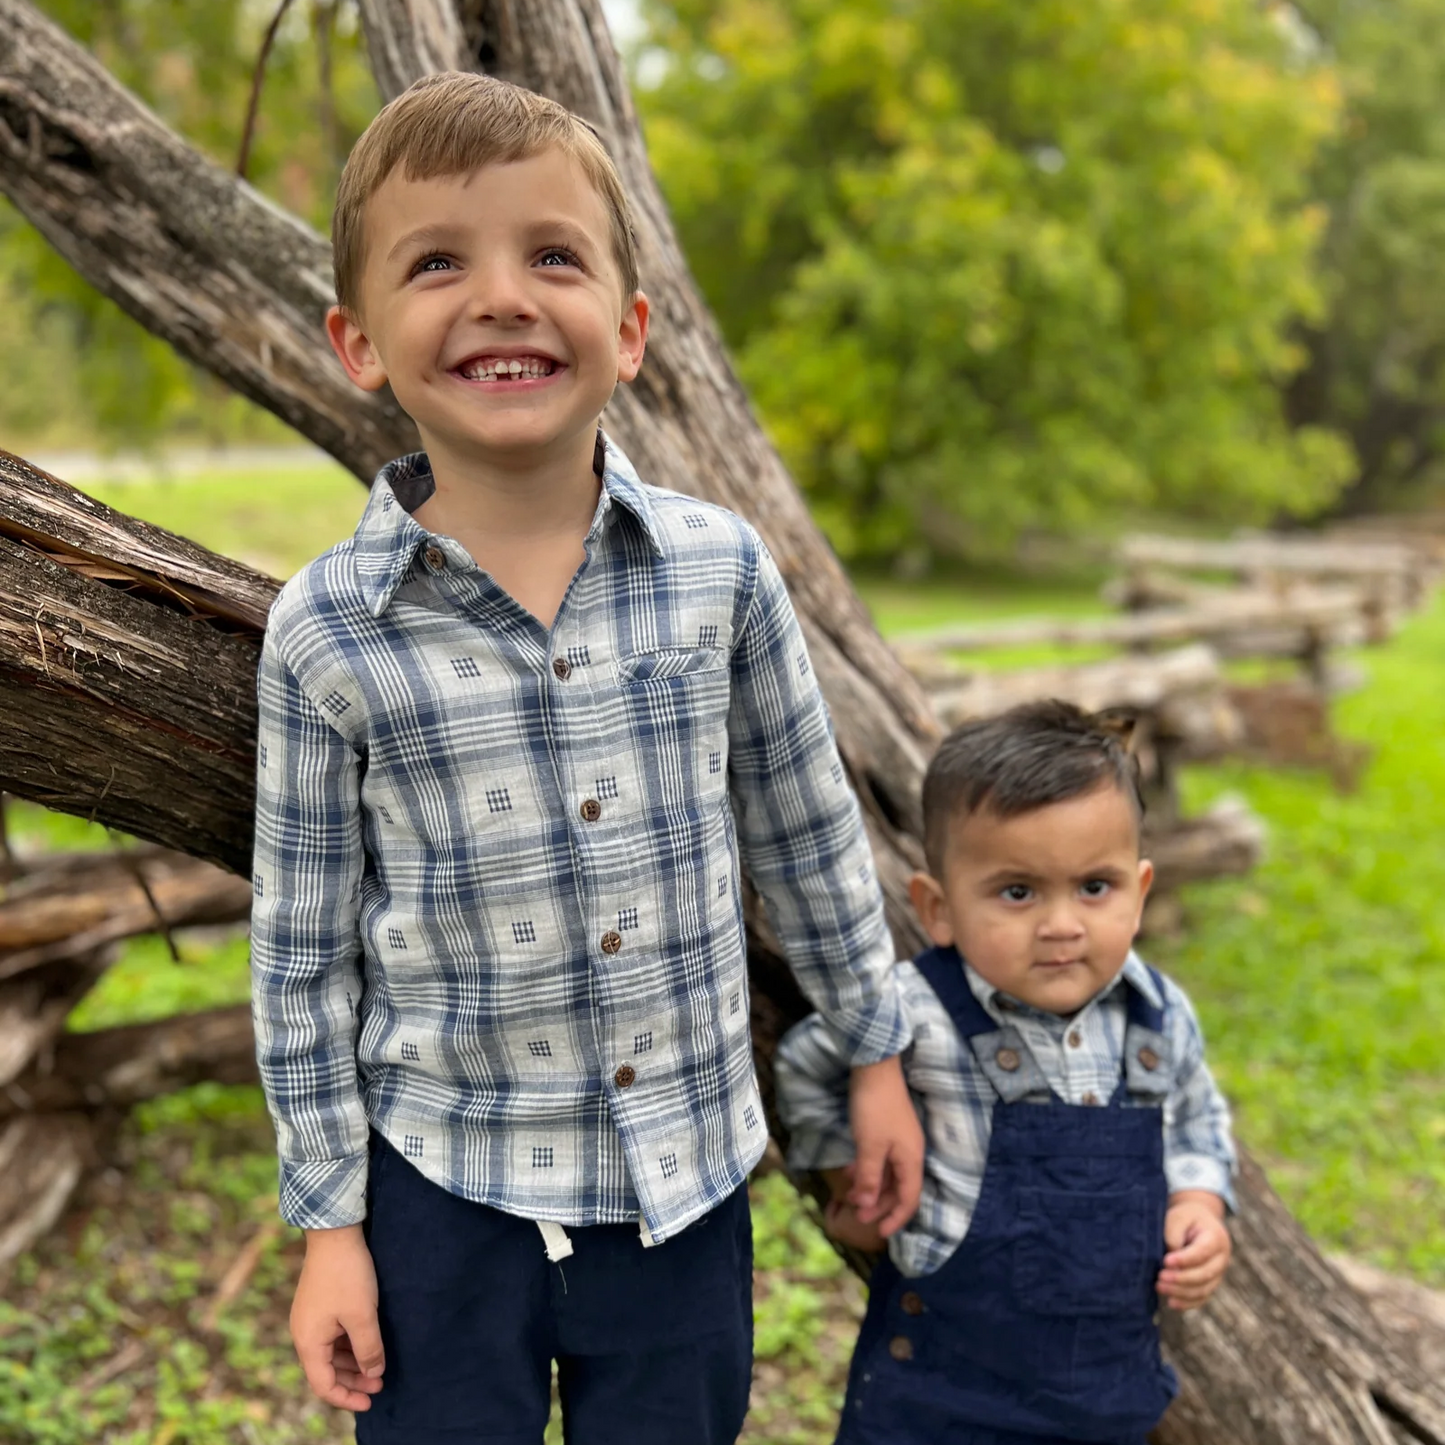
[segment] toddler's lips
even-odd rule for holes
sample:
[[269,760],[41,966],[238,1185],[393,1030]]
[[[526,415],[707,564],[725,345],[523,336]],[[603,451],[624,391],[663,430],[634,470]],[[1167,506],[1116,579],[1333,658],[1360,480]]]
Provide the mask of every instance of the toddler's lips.
[[1070,968],[1084,965],[1085,960],[1081,958],[1068,958],[1065,959],[1039,960],[1035,962],[1034,967],[1050,970],[1056,970],[1060,971]]

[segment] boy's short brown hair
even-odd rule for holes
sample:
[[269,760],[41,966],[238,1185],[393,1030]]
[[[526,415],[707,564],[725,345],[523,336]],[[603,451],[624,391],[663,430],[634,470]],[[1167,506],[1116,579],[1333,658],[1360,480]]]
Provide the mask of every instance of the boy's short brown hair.
[[364,205],[399,165],[408,181],[468,173],[486,164],[519,162],[555,146],[578,162],[609,211],[612,251],[622,279],[624,298],[630,300],[640,286],[630,211],[620,177],[595,131],[558,103],[510,83],[477,73],[447,72],[422,78],[382,109],[354,146],[340,179],[332,223],[333,261],[336,297],[343,310],[356,312],[365,252]]
[[1089,714],[1073,703],[1052,699],[1018,705],[998,716],[961,724],[942,741],[926,772],[922,790],[925,852],[932,875],[941,879],[950,830],[958,817],[985,810],[1004,820],[1108,786],[1120,789],[1142,822],[1145,806],[1138,761],[1127,745],[1129,727],[1109,714]]

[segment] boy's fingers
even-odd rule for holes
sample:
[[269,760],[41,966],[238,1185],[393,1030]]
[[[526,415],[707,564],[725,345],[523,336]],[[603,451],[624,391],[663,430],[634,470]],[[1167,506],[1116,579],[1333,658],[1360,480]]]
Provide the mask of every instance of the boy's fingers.
[[860,1147],[855,1160],[855,1169],[852,1186],[847,1198],[856,1208],[860,1218],[867,1222],[873,1222],[878,1213],[878,1198],[883,1183],[884,1157],[880,1150]]
[[368,1376],[380,1377],[384,1371],[385,1356],[376,1313],[373,1309],[360,1318],[342,1319],[351,1353],[360,1371]]

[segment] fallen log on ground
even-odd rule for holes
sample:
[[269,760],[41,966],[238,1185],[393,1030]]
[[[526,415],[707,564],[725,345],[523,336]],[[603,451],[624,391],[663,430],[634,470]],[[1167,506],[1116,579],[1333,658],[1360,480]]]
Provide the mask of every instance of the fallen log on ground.
[[1223,657],[1264,656],[1303,657],[1322,646],[1354,645],[1384,640],[1383,624],[1374,621],[1356,588],[1299,586],[1287,589],[1222,590],[1205,602],[1102,617],[1074,619],[1039,619],[946,627],[900,638],[899,650],[905,661],[921,653],[972,652],[1035,647],[1111,647],[1145,650],[1203,641]]
[[[446,10],[458,21],[469,51],[454,62],[488,67],[553,95],[593,123],[616,156],[637,209],[643,269],[655,301],[654,350],[638,386],[621,392],[608,417],[646,476],[734,507],[760,526],[792,590],[837,727],[839,746],[865,811],[900,948],[909,951],[919,936],[902,902],[907,873],[919,857],[917,783],[936,725],[918,687],[882,643],[752,416],[676,246],[596,0],[361,0],[369,32],[398,39],[376,74],[391,88],[415,77],[407,68],[445,63],[432,47],[405,43],[423,32],[423,17]],[[213,173],[196,181],[197,156],[176,139],[147,140],[164,127],[24,0],[0,0],[0,185],[86,275],[202,364],[224,375],[231,359],[208,354],[207,339],[232,335],[255,337],[254,318],[228,280],[232,264],[282,293],[321,252],[319,239],[273,253],[256,248],[248,220],[266,206],[232,178],[227,194]],[[1160,1445],[1350,1445],[1445,1445],[1445,1389],[1392,1356],[1364,1301],[1321,1261],[1255,1169],[1241,1181],[1245,1212],[1235,1270],[1212,1309],[1186,1334],[1170,1322],[1168,1340],[1185,1382],[1184,1397],[1157,1433]],[[189,797],[198,775],[182,768],[156,824],[123,827],[180,846],[189,809],[208,816],[188,851],[223,862],[245,858],[250,822],[243,816],[228,839],[221,825],[236,799],[224,797],[219,812]],[[766,1081],[775,1032],[801,1008],[755,919],[750,934],[759,1071]],[[13,753],[0,755],[0,786],[22,773],[33,794],[47,786],[73,810],[107,817],[106,761],[91,754],[92,777],[72,768],[58,788]],[[72,725],[68,699],[46,693],[24,642],[0,628],[0,664],[17,670],[52,720],[52,742]],[[119,275],[142,258],[112,255],[117,237],[125,247],[179,248],[177,289],[163,265],[150,264],[161,301]],[[344,422],[285,394],[293,424],[344,449],[346,396],[335,397]],[[176,326],[173,289],[195,290],[208,309],[205,326]],[[196,674],[229,689],[237,656],[198,657]],[[316,339],[303,308],[288,317],[262,296],[255,309]],[[264,363],[248,373],[258,392],[271,382]],[[356,400],[358,431],[376,415]],[[1215,1320],[1237,1324],[1233,1342]],[[227,752],[226,769],[245,763]],[[107,217],[107,208],[140,215]]]
[[0,901],[0,981],[48,963],[140,934],[245,921],[250,914],[251,892],[245,880],[201,860],[164,850],[136,848],[90,855],[89,868],[69,864],[63,871],[33,871],[6,889]]
[[249,1004],[92,1032],[70,1033],[60,1038],[44,1067],[33,1067],[0,1091],[0,1124],[12,1117],[98,1109],[122,1109],[196,1083],[245,1084],[258,1080]]

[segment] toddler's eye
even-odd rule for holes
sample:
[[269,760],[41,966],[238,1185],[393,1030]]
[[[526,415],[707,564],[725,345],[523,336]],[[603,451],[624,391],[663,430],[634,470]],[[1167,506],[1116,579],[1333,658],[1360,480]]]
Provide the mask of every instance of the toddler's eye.
[[447,257],[437,254],[422,257],[413,267],[410,275],[414,276],[427,272],[438,272],[451,269],[452,263]]
[[1097,899],[1106,896],[1112,886],[1107,880],[1099,879],[1090,879],[1083,884],[1081,890],[1085,897]]
[[579,267],[580,263],[573,253],[561,247],[552,247],[544,251],[539,258],[539,264],[543,266],[564,266]]
[[1028,901],[1032,895],[1032,891],[1027,885],[1019,884],[1012,884],[1004,887],[1001,891],[1002,898],[1008,902],[1020,903]]

